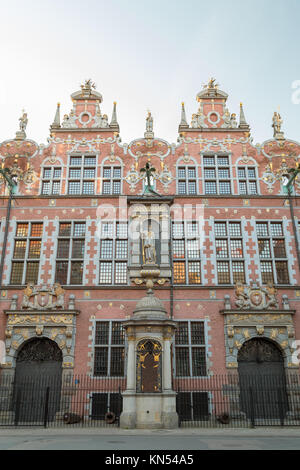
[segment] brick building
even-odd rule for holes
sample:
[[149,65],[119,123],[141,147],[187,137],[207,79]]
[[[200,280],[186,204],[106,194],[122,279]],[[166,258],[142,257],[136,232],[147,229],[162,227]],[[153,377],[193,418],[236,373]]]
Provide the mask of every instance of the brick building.
[[[176,144],[155,136],[151,113],[147,117],[144,137],[134,139],[128,144],[122,143],[115,102],[110,120],[102,111],[102,96],[89,80],[71,96],[73,106],[69,115],[61,116],[58,104],[47,145],[40,145],[26,136],[27,114],[22,116],[16,138],[3,141],[0,145],[2,172],[7,168],[16,185],[11,196],[4,175],[0,182],[0,243],[2,247],[0,339],[4,342],[6,359],[1,368],[8,374],[29,374],[71,372],[97,378],[111,378],[122,385],[125,376],[127,343],[122,332],[122,321],[129,319],[137,303],[145,294],[144,278],[141,272],[145,259],[144,242],[137,236],[151,229],[155,235],[155,262],[159,269],[155,279],[155,294],[162,302],[170,318],[178,322],[176,337],[172,347],[172,369],[174,377],[205,378],[235,371],[255,372],[255,368],[264,367],[275,374],[298,370],[293,341],[299,337],[300,324],[298,317],[300,294],[297,206],[300,183],[296,178],[292,194],[288,195],[282,183],[289,168],[296,168],[300,152],[300,144],[285,137],[281,127],[281,117],[274,112],[272,136],[260,145],[254,145],[242,105],[238,117],[227,109],[228,95],[219,89],[213,78],[197,95],[197,104],[189,125],[183,102]],[[144,177],[147,162],[152,167]]]

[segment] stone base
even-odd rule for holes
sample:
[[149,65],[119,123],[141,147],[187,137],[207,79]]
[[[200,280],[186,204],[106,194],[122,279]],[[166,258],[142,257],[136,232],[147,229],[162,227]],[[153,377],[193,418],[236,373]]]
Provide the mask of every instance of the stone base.
[[26,138],[26,133],[23,131],[17,131],[16,134],[16,140],[25,140]]
[[162,412],[162,418],[163,428],[168,429],[175,429],[179,427],[179,419],[178,414],[175,410],[175,412]]
[[172,429],[177,428],[179,424],[178,415],[176,411],[176,393],[172,391],[160,393],[132,393],[127,391],[123,393],[123,411],[120,417],[120,427],[130,429],[136,428],[139,429]]
[[134,412],[122,412],[120,416],[120,427],[124,429],[132,429],[136,428],[136,413]]

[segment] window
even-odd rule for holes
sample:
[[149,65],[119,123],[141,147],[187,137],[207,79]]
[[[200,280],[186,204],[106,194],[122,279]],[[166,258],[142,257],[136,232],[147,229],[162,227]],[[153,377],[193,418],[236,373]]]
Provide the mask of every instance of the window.
[[244,195],[253,195],[258,194],[257,187],[256,167],[238,167],[237,171],[238,173],[239,194]]
[[113,166],[104,166],[103,169],[103,177],[102,194],[106,194],[113,195],[121,194],[121,167]]
[[271,283],[278,284],[289,284],[288,264],[282,222],[271,222],[257,222],[256,227],[258,246],[260,261],[260,268],[263,284]]
[[42,170],[42,183],[41,194],[44,195],[56,195],[60,194],[61,177],[62,175],[61,167],[55,167],[51,166],[53,167],[44,167]]
[[76,195],[80,194],[87,195],[93,195],[95,192],[96,166],[96,156],[70,156],[69,172],[68,177],[68,195]]
[[85,233],[86,227],[85,222],[60,222],[57,247],[56,274],[56,281],[63,285],[69,285],[67,284],[77,285],[82,284],[83,278],[83,263],[85,247]]
[[229,158],[228,156],[220,156],[215,155],[211,156],[203,156],[204,187],[206,195],[224,195],[231,194],[231,190]]
[[175,334],[175,356],[176,376],[179,377],[186,376],[184,377],[192,376],[194,377],[207,375],[206,358],[205,335],[204,321],[178,321],[178,327]]
[[217,265],[218,281],[219,284],[230,284],[240,282],[245,283],[244,255],[242,234],[240,222],[231,222],[225,221],[223,222],[215,222],[215,244]]
[[38,284],[38,279],[40,258],[43,229],[43,223],[29,222],[25,223],[17,223],[15,239],[10,283],[14,285],[20,285],[29,283]]
[[96,321],[95,327],[94,370],[94,376],[119,377],[124,375],[125,340],[124,331],[122,326],[122,322],[112,321]]
[[188,222],[174,222],[172,226],[173,238],[173,278],[174,284],[200,284],[201,282],[200,244],[200,239],[198,231],[198,223],[194,221]]
[[104,420],[107,412],[113,412],[118,418],[122,411],[122,395],[119,393],[93,393],[91,397],[91,419],[99,419]]
[[205,420],[209,419],[209,405],[210,407],[209,392],[198,392],[178,392],[176,398],[176,411],[177,411],[181,421],[188,421]]
[[178,194],[183,195],[196,195],[197,193],[197,178],[196,167],[188,166],[180,166],[182,167],[178,167],[177,171],[178,187]]
[[100,261],[99,284],[114,284],[118,285],[123,284],[127,284],[128,280],[127,270],[128,250],[127,223],[115,222],[104,222],[101,226],[100,255]]

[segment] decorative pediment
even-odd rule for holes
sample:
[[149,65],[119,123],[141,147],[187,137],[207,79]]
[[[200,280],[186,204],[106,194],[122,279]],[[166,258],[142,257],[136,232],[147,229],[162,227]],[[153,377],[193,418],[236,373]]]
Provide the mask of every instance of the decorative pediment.
[[35,286],[32,284],[28,284],[26,288],[23,292],[23,298],[21,307],[22,309],[37,310],[43,310],[64,309],[64,290],[59,283],[55,283],[52,287],[46,286]]

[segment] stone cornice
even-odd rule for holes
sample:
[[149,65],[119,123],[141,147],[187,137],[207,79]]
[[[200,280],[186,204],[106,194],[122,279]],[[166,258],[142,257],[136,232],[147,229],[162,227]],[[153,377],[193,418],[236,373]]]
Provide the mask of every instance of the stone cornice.
[[264,315],[268,314],[279,315],[294,315],[296,312],[296,310],[292,310],[285,309],[287,310],[279,309],[281,310],[271,309],[270,310],[264,309],[243,309],[245,310],[239,309],[223,309],[219,311],[222,315],[237,315],[235,314],[242,315],[246,314],[253,315]]

